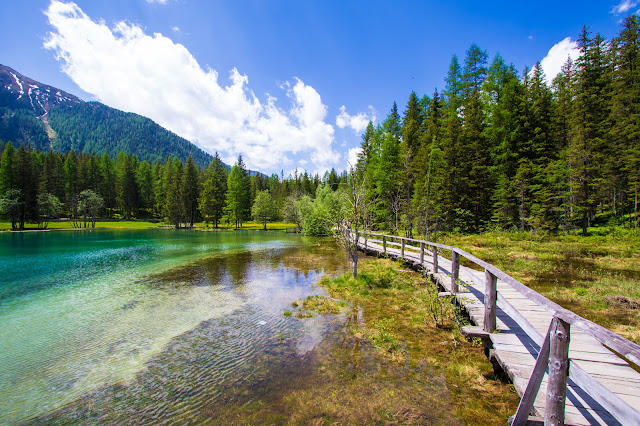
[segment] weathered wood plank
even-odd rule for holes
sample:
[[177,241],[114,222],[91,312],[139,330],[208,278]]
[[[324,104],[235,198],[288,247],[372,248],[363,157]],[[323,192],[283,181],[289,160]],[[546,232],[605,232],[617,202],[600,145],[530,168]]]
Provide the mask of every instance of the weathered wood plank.
[[549,359],[550,349],[550,335],[553,325],[552,323],[543,343],[539,353],[534,367],[526,387],[524,391],[512,424],[516,426],[524,426],[529,416],[532,412],[533,406],[541,385]]
[[484,327],[487,332],[492,332],[496,330],[497,297],[497,281],[495,276],[489,271],[485,269],[485,279],[484,302]]
[[[582,360],[599,362],[606,361],[607,363],[619,365],[627,365],[624,361],[610,354],[604,354],[596,352],[589,352],[574,350],[570,349],[569,354],[570,359],[575,360]],[[493,347],[497,350],[502,350],[519,353],[534,355],[537,353],[537,347],[528,347],[521,344],[511,344],[497,343],[495,338],[492,336]]]
[[485,331],[482,327],[476,326],[462,326],[461,329],[461,334],[465,337],[489,339],[490,333]]

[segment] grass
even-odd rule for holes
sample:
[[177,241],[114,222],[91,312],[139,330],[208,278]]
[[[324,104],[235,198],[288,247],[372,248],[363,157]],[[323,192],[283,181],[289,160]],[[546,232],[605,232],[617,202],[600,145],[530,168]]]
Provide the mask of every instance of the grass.
[[[267,222],[267,230],[276,230],[283,231],[289,228],[296,227],[296,224],[292,223],[280,222]],[[241,227],[237,229],[244,230],[263,230],[264,227],[262,222],[255,222],[252,221],[243,223]],[[235,228],[233,224],[222,223],[218,225],[218,229],[227,230],[231,230]],[[215,229],[210,223],[208,227],[203,223],[199,223],[198,226],[207,229]]]
[[[95,228],[127,229],[146,228],[153,227],[158,227],[162,225],[162,223],[139,220],[125,220],[119,221],[97,221]],[[72,221],[63,221],[59,222],[49,222],[47,229],[48,230],[86,229],[84,228],[75,228]],[[0,222],[0,231],[11,231],[11,222]],[[36,224],[31,224],[27,223],[25,226],[25,230],[40,230]]]
[[[312,295],[300,300],[291,302],[291,306],[296,309],[295,316],[298,318],[310,318],[319,314],[337,314],[344,311],[348,306],[347,302],[317,295]],[[286,309],[283,314],[285,316],[293,316],[293,311]]]
[[[155,227],[159,227],[168,224],[160,222],[141,220],[113,220],[109,221],[97,221],[95,228],[124,229],[131,229]],[[70,221],[62,221],[58,222],[49,222],[47,229],[52,230],[83,229],[74,227],[74,222]],[[273,230],[284,231],[285,229],[295,227],[295,224],[280,222],[267,223],[267,230]],[[260,222],[246,222],[239,230],[262,230],[264,225]],[[216,230],[212,225],[202,222],[194,224],[200,229],[211,230]],[[11,231],[11,222],[0,222],[0,231]],[[40,230],[37,224],[26,223],[24,229],[30,231],[35,230]],[[234,229],[232,225],[226,224],[219,224],[218,230],[230,230]]]
[[635,342],[640,344],[640,237],[619,228],[604,233],[601,228],[592,229],[589,236],[534,234],[526,232],[489,232],[478,235],[444,235],[439,238],[439,242],[459,247],[492,264],[562,306]]
[[[435,382],[441,380],[447,395],[441,395],[455,414],[466,424],[501,424],[515,412],[519,399],[511,385],[504,384],[495,378],[491,365],[484,355],[482,349],[460,335],[458,325],[463,320],[451,303],[438,299],[435,287],[418,273],[398,269],[398,264],[389,260],[375,259],[361,260],[357,281],[347,274],[334,278],[324,278],[320,283],[326,287],[332,297],[345,299],[363,312],[363,321],[352,321],[348,328],[349,335],[356,341],[369,342],[375,350],[380,368],[396,368],[406,374],[414,369],[424,368]],[[405,397],[414,398],[429,391],[427,381],[410,379],[403,389],[396,390]],[[405,410],[397,412],[398,416],[384,420],[404,423],[408,420],[402,417],[402,413],[416,417],[419,424],[429,417],[420,410],[409,403]]]

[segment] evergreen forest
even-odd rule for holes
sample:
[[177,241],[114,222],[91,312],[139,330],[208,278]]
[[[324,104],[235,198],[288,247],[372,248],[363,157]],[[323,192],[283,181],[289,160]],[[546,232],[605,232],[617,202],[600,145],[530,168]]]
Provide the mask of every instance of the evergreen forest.
[[638,16],[633,15],[624,20],[619,34],[610,41],[584,27],[577,40],[581,56],[574,62],[568,60],[549,86],[540,63],[520,73],[497,53],[490,61],[487,52],[472,43],[462,63],[455,55],[451,60],[443,91],[420,97],[412,92],[401,115],[395,102],[385,121],[377,127],[370,123],[363,137],[362,148],[356,168],[365,183],[368,198],[375,202],[370,219],[374,228],[425,236],[434,231],[480,232],[492,228],[543,231],[575,231],[585,234],[599,213],[609,213],[611,223],[637,227],[640,176],[640,37]]
[[109,155],[77,154],[72,150],[65,155],[51,150],[45,152],[22,145],[16,149],[9,140],[0,157],[0,210],[12,223],[13,229],[24,229],[25,223],[38,223],[40,227],[46,227],[50,219],[62,217],[76,220],[79,226],[84,226],[98,218],[138,218],[164,220],[177,227],[192,227],[194,223],[204,221],[217,226],[222,220],[239,228],[252,217],[265,222],[280,218],[300,223],[296,202],[301,199],[309,200],[314,197],[319,186],[338,188],[341,179],[334,170],[325,174],[322,181],[318,175],[312,177],[307,172],[287,177],[273,175],[269,177],[259,173],[252,175],[248,172],[241,156],[229,172],[217,154],[206,168],[200,168],[191,155],[184,162],[176,157],[168,157],[163,161],[150,162],[138,160],[137,156],[120,152],[113,160]]
[[[361,212],[366,227],[415,237],[443,231],[474,233],[498,228],[546,232],[568,231],[586,233],[598,214],[606,213],[610,223],[637,228],[640,181],[640,20],[634,15],[625,19],[617,36],[610,40],[583,28],[577,40],[581,56],[574,62],[568,60],[550,85],[540,64],[520,72],[497,53],[490,61],[488,53],[473,43],[462,61],[453,55],[443,89],[424,96],[411,92],[402,112],[395,102],[382,124],[369,123],[364,135],[358,160],[347,173],[326,172],[323,177],[296,172],[291,176],[249,174],[240,155],[230,171],[216,155],[208,165],[190,155],[184,160],[157,152],[154,158],[139,158],[127,149],[135,145],[135,140],[109,141],[109,150],[121,151],[115,157],[90,147],[100,138],[100,128],[86,128],[59,109],[48,118],[65,136],[64,154],[38,147],[5,145],[0,162],[0,208],[19,229],[27,222],[45,223],[51,216],[88,217],[156,218],[181,227],[204,221],[217,226],[222,220],[237,227],[252,218],[265,223],[276,218],[296,223],[305,233],[324,234],[335,220],[337,198],[345,198],[347,182],[359,182],[369,206]],[[88,109],[82,115],[106,113],[88,102],[74,107]]]

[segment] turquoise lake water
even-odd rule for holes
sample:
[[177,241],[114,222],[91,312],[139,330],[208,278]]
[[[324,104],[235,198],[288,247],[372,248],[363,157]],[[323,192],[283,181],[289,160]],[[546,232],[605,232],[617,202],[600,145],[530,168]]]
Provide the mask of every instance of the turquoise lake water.
[[[139,423],[146,422],[198,421],[211,416],[206,407],[225,395],[225,389],[259,373],[261,356],[270,351],[281,357],[304,355],[318,344],[332,325],[323,319],[302,322],[282,315],[293,300],[324,292],[313,285],[322,274],[341,272],[346,258],[331,242],[274,232],[204,232],[149,229],[120,231],[111,230],[10,233],[0,235],[0,423],[35,422],[66,423],[70,421]],[[289,342],[283,350],[277,342]]]

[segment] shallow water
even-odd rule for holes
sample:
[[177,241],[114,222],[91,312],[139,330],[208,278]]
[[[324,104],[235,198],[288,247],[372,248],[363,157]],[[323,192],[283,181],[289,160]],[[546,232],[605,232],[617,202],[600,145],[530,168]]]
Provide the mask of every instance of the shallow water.
[[120,422],[194,420],[202,417],[204,408],[214,402],[225,388],[260,374],[264,352],[277,352],[280,357],[300,356],[312,350],[336,324],[329,317],[303,322],[282,316],[290,301],[323,291],[313,285],[323,273],[336,273],[344,269],[344,256],[329,241],[319,245],[317,240],[281,233],[247,232],[203,232],[156,230],[114,231],[99,230],[0,235],[0,422],[13,423],[24,421],[65,422],[73,419]]

